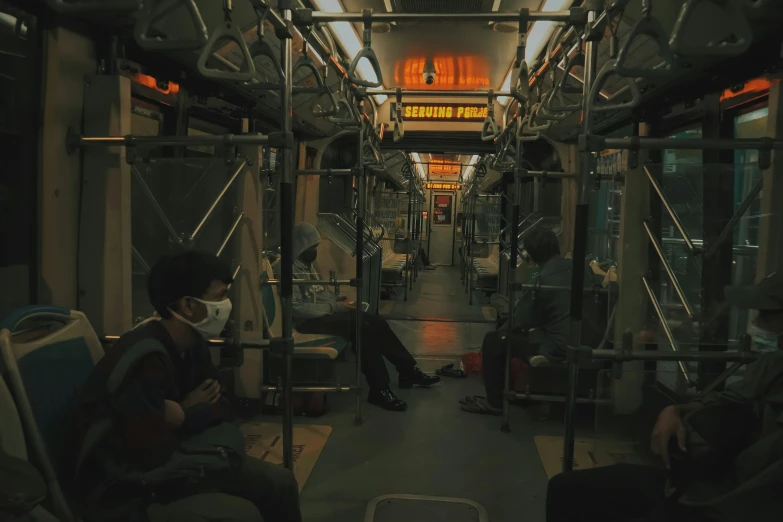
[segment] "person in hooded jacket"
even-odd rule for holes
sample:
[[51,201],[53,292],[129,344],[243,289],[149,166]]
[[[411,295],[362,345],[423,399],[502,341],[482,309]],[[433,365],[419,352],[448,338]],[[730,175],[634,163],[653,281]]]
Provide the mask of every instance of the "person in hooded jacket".
[[[516,303],[511,333],[514,356],[530,359],[537,357],[561,361],[565,356],[569,329],[570,291],[547,289],[537,289],[522,296]],[[471,397],[461,401],[463,410],[473,413],[501,415],[506,366],[506,350],[509,328],[508,322],[485,336],[482,347],[482,368],[487,397]],[[532,231],[523,240],[523,247],[533,263],[539,267],[538,279],[535,283],[542,286],[570,288],[573,261],[561,257],[558,238],[551,229],[539,228]]]
[[[362,314],[362,350],[361,355],[362,371],[370,388],[368,399],[370,403],[392,411],[404,411],[408,406],[390,390],[390,379],[384,358],[393,364],[398,371],[400,388],[410,388],[414,386],[430,386],[440,381],[439,377],[427,375],[418,368],[416,362],[385,320],[377,316]],[[323,285],[295,286],[293,290],[293,318],[297,330],[303,333],[322,334],[346,337],[356,346],[352,314],[356,305],[336,295]],[[320,280],[319,276],[313,265],[316,260],[321,237],[317,229],[308,223],[299,223],[293,229],[293,253],[295,260],[293,271],[295,279]]]

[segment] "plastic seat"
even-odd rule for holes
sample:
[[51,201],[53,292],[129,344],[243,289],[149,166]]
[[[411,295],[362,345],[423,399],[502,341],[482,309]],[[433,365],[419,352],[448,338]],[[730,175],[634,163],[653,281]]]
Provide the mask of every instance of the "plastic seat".
[[[346,339],[336,336],[316,334],[304,334],[293,329],[294,345],[294,357],[301,358],[335,360],[350,344]],[[282,308],[277,288],[272,285],[262,285],[261,291],[266,325],[271,336],[276,337],[282,336],[282,314],[279,312]],[[271,264],[265,259],[263,263],[266,276],[268,280],[275,279]]]
[[[50,501],[54,512],[62,521],[74,519],[58,481],[58,472],[63,464],[66,449],[63,435],[68,418],[77,398],[92,370],[104,352],[102,346],[91,325],[83,313],[53,306],[29,306],[13,312],[0,321],[0,350],[26,435],[31,447],[32,462],[43,475],[49,489]],[[36,328],[22,332],[22,325]]]

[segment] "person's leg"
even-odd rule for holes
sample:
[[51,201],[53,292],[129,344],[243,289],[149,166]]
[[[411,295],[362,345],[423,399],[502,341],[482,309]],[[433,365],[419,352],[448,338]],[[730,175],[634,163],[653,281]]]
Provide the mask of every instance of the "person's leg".
[[247,455],[243,464],[239,479],[236,484],[226,490],[253,503],[258,509],[265,521],[301,522],[301,516],[299,498],[299,488],[293,472],[282,466],[265,462]]
[[505,383],[504,372],[506,365],[506,340],[507,330],[503,329],[487,333],[484,338],[482,345],[482,371],[488,405],[493,408],[498,409],[502,408],[503,395]]
[[619,464],[612,466],[570,472],[557,475],[549,481],[546,504],[546,522],[582,522],[588,520],[599,520],[603,522],[628,522],[634,520],[643,520],[651,514],[664,499],[664,491],[667,474],[666,470],[646,466]]
[[157,503],[151,504],[147,509],[147,517],[150,522],[264,522],[259,509],[250,501],[239,497],[221,493],[205,493],[183,498],[167,504]]

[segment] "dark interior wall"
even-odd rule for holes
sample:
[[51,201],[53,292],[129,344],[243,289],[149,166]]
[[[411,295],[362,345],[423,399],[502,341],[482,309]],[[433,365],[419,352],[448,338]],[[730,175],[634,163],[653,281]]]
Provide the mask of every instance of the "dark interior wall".
[[[336,176],[332,178],[322,178],[319,187],[319,212],[328,213],[341,213],[351,206],[352,200],[352,176]],[[356,164],[356,135],[349,135],[338,139],[329,146],[322,156],[321,164],[318,168],[325,169],[329,168],[340,169],[353,168]]]

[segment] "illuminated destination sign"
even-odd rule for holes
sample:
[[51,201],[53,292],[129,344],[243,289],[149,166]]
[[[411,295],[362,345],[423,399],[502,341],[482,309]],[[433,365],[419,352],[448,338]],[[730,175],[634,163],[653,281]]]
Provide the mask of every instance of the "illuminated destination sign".
[[458,183],[438,182],[426,182],[426,188],[430,190],[448,190],[446,191],[460,190],[462,186]]
[[486,105],[444,104],[403,104],[403,121],[452,121],[483,122],[486,118],[488,113],[488,109]]

